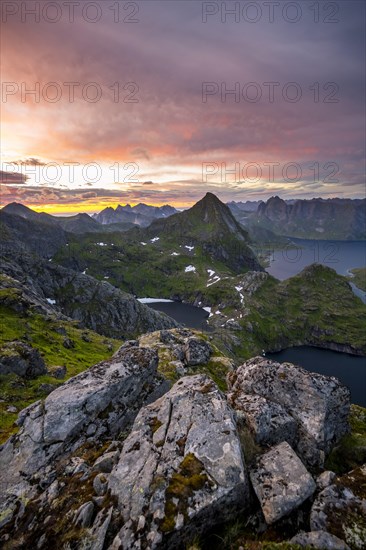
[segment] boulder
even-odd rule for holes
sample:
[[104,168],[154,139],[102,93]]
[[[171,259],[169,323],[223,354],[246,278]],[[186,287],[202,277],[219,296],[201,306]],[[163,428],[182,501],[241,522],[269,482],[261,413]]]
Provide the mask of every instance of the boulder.
[[299,533],[290,540],[289,543],[299,545],[297,546],[308,548],[312,548],[326,550],[350,550],[349,546],[342,540],[335,536],[328,533],[324,531],[314,531],[306,533],[304,532]]
[[248,485],[244,463],[233,414],[224,397],[209,377],[203,375],[182,378],[160,399],[141,410],[136,419],[131,433],[125,441],[118,463],[109,475],[109,490],[117,497],[119,509],[124,523],[110,549],[156,548],[161,544],[167,548],[180,548],[193,533],[208,530],[212,525],[234,518],[240,510],[244,509],[248,501]]
[[338,379],[309,372],[290,363],[278,363],[262,357],[256,357],[246,362],[234,372],[228,375],[228,382],[230,390],[230,398],[232,406],[240,409],[241,396],[247,394],[260,396],[281,406],[287,414],[295,420],[297,425],[297,439],[295,449],[297,453],[308,466],[315,469],[323,466],[325,458],[333,446],[348,430],[348,418],[350,407],[350,391],[340,383]]
[[194,337],[192,337],[187,339],[183,349],[184,353],[185,363],[189,366],[196,366],[202,364],[204,364],[208,362],[212,353],[212,349],[209,343],[204,340]]
[[50,375],[56,379],[64,379],[67,371],[66,366],[53,366],[55,367],[51,367],[49,370]]
[[317,486],[319,490],[322,490],[331,485],[334,481],[336,477],[335,473],[331,471],[324,471],[318,476],[316,480]]
[[110,473],[112,470],[114,465],[117,461],[119,456],[119,451],[113,451],[105,453],[100,457],[98,458],[94,464],[93,469],[100,472],[105,473]]
[[284,408],[277,403],[268,400],[258,395],[252,395],[230,392],[228,395],[228,400],[230,404],[236,411],[239,420],[242,420],[252,433],[254,437],[255,442],[261,445],[274,445],[281,442],[286,441],[291,445],[293,445],[297,436],[297,424],[294,418],[288,414]]
[[287,442],[282,442],[263,455],[258,458],[255,465],[250,472],[250,477],[255,492],[259,500],[267,524],[271,524],[290,513],[297,508],[308,498],[315,492],[316,485],[312,477],[296,454]]
[[310,528],[315,531],[321,530],[326,531],[338,537],[343,540],[354,550],[362,550],[365,548],[366,534],[366,464],[337,479],[335,483],[327,487],[319,493],[312,507],[310,518]]
[[0,374],[15,374],[21,377],[29,379],[35,378],[41,375],[47,374],[47,369],[44,361],[38,350],[29,345],[19,341],[14,341],[4,345],[0,351]]
[[17,486],[22,482],[22,491],[24,496],[24,482],[47,466],[53,464],[56,457],[65,456],[79,447],[86,441],[86,435],[89,425],[94,424],[93,437],[95,442],[113,438],[131,424],[140,408],[153,393],[158,397],[161,380],[157,375],[158,356],[153,350],[141,348],[131,348],[122,352],[116,357],[99,364],[71,379],[51,393],[45,400],[34,403],[20,413],[17,422],[21,429],[4,444],[0,450],[0,483],[5,482],[7,490],[0,495],[0,500],[13,492],[18,495]]

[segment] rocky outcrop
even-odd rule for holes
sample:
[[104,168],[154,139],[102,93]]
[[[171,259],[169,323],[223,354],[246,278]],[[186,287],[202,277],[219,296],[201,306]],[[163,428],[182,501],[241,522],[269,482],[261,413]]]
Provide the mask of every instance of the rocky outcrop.
[[306,548],[312,548],[326,550],[350,550],[349,546],[342,540],[335,536],[328,533],[324,531],[313,531],[308,533],[304,532],[300,533],[293,537],[289,542],[298,546]]
[[117,497],[124,524],[111,546],[112,549],[122,548],[126,550],[134,548],[180,547],[185,539],[217,523],[218,515],[221,522],[234,517],[239,510],[245,507],[248,499],[248,487],[243,459],[234,419],[224,397],[210,379],[202,374],[182,379],[166,394],[154,403],[142,409],[136,419],[132,432],[125,443],[118,462],[109,479],[109,489]]
[[112,359],[99,364],[71,379],[51,393],[44,402],[38,401],[22,411],[18,417],[19,433],[9,439],[0,451],[0,461],[2,465],[0,473],[0,481],[6,488],[0,499],[5,499],[7,494],[24,495],[30,488],[29,481],[34,486],[35,479],[41,479],[45,468],[53,465],[56,458],[61,456],[65,457],[92,437],[95,442],[116,436],[131,424],[139,409],[151,394],[158,391],[161,380],[157,378],[157,354],[152,350],[140,348],[122,350]]
[[40,312],[79,321],[81,326],[110,337],[125,339],[150,331],[173,328],[179,326],[173,319],[142,304],[132,296],[114,287],[106,281],[98,281],[92,277],[71,270],[40,259],[25,251],[20,250],[17,243],[11,240],[2,251],[2,269],[6,276],[7,285],[9,285],[9,277],[16,281],[17,297],[17,303],[24,303],[24,307],[31,307],[36,306]]
[[325,488],[317,497],[312,508],[310,518],[310,525],[312,530],[316,531],[321,530],[326,531],[342,539],[354,550],[361,550],[365,548],[366,534],[366,464],[337,479],[335,483]]
[[290,446],[285,442],[276,446],[266,453],[259,457],[254,468],[250,470],[250,478],[252,482],[254,490],[259,500],[267,524],[271,524],[277,521],[297,508],[315,492],[316,485],[312,477]]
[[29,345],[19,341],[14,341],[4,345],[0,350],[0,374],[15,374],[23,378],[32,379],[47,373],[47,369],[44,361],[38,350]]
[[[229,400],[234,409],[238,409],[258,436],[262,443],[266,442],[263,436],[266,432],[271,434],[271,424],[279,424],[279,429],[275,430],[276,438],[293,443],[297,453],[310,468],[323,467],[325,458],[333,446],[348,430],[348,417],[350,405],[350,391],[336,379],[312,373],[288,363],[277,363],[258,356],[246,362],[233,373],[227,375],[230,387]],[[287,433],[283,428],[283,424],[289,423],[288,416],[292,417],[296,423],[297,431],[295,436],[292,428]],[[245,394],[261,396],[257,403],[253,399],[247,400]],[[279,420],[275,417],[278,412]]]
[[189,366],[194,366],[207,363],[209,360],[212,353],[212,348],[205,340],[192,337],[188,339],[185,344],[183,349],[185,362]]

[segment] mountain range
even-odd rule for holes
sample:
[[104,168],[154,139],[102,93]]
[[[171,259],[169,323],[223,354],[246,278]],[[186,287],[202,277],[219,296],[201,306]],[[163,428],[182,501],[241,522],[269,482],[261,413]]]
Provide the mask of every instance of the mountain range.
[[161,218],[165,218],[173,214],[178,213],[176,209],[169,205],[165,205],[160,207],[156,207],[140,203],[132,207],[128,204],[124,206],[118,205],[115,210],[111,207],[106,208],[97,214],[93,214],[93,219],[104,225],[119,223],[127,223],[145,227],[149,225],[154,219]]
[[254,228],[260,228],[271,231],[276,235],[309,239],[342,240],[366,240],[366,199],[326,199],[316,198],[309,200],[302,200],[286,201],[275,195],[265,202],[260,202],[254,210],[253,204],[243,203],[230,203],[229,205],[234,215],[240,223],[246,227],[249,232]]

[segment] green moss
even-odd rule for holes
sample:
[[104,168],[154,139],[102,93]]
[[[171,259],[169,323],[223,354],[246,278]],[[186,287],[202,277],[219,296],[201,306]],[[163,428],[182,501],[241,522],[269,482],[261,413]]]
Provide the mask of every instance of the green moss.
[[[56,366],[66,366],[67,370],[65,381],[97,363],[110,357],[121,345],[121,341],[108,339],[88,330],[78,328],[77,322],[58,321],[57,319],[49,319],[30,310],[26,313],[15,311],[12,307],[6,306],[3,302],[0,306],[0,317],[2,321],[0,325],[0,354],[5,344],[17,340],[25,342],[39,350],[48,368]],[[5,410],[11,405],[16,407],[19,411],[35,401],[47,395],[39,389],[42,384],[50,384],[56,387],[62,384],[64,380],[58,380],[49,375],[43,375],[33,380],[24,380],[14,375],[0,375],[0,405],[0,443],[4,442],[11,434],[18,431],[14,423],[19,413],[9,413]],[[75,344],[74,348],[68,350],[63,346],[63,342],[66,337],[72,339]],[[89,343],[84,339],[87,333]],[[9,350],[5,345],[8,354]]]
[[162,423],[157,417],[153,417],[153,418],[149,420],[149,424],[151,428],[153,435],[162,425]]
[[169,482],[165,495],[166,499],[165,508],[165,516],[160,526],[161,531],[165,533],[172,531],[175,526],[175,520],[178,513],[181,513],[186,521],[188,520],[187,510],[189,502],[195,491],[202,489],[208,481],[202,462],[192,453],[186,455],[180,464],[178,472],[173,474]]

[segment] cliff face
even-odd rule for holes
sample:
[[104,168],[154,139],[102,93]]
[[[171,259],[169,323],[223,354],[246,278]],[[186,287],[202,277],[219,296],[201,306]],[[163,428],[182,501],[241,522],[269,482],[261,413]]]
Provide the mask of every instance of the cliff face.
[[50,258],[62,245],[67,244],[67,235],[61,228],[25,219],[19,216],[2,213],[1,220],[3,227],[2,235],[3,239],[0,254],[3,273],[19,282],[26,292],[38,298],[44,308],[80,321],[83,326],[110,337],[125,338],[134,336],[139,333],[178,326],[172,319],[141,304],[132,296],[112,286],[106,281],[101,282],[87,275],[53,264]]
[[258,223],[280,235],[284,235],[292,237],[307,238],[350,240],[362,240],[366,238],[366,200],[336,199],[322,200],[324,199],[297,200],[291,205],[277,196],[271,198],[265,203],[260,204],[256,213],[250,217],[251,223]]

